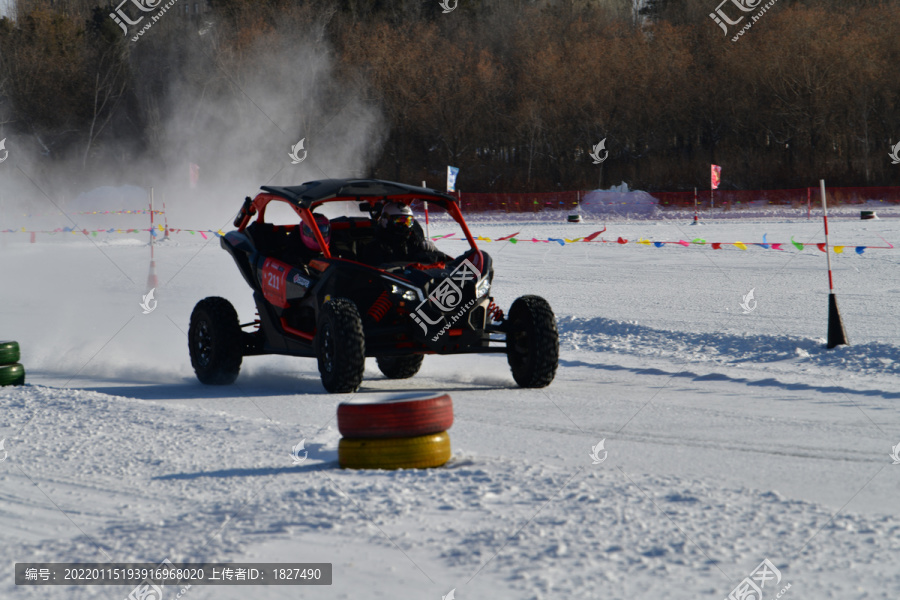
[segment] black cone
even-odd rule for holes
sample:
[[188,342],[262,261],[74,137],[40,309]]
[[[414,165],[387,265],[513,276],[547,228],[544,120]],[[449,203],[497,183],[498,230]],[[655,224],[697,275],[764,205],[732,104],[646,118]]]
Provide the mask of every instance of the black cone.
[[849,344],[839,311],[835,294],[830,292],[829,297],[828,331],[827,348],[831,349],[839,345],[847,345]]

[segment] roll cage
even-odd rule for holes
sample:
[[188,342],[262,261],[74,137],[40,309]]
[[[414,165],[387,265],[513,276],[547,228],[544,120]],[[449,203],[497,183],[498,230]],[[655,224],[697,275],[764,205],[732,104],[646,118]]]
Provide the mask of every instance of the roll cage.
[[454,198],[435,190],[376,180],[327,180],[304,183],[300,186],[290,187],[262,186],[262,191],[254,198],[247,197],[233,224],[243,234],[255,215],[257,222],[264,222],[266,209],[271,201],[281,201],[290,205],[302,222],[308,226],[313,233],[325,258],[341,260],[332,256],[330,247],[323,237],[313,216],[314,209],[327,203],[340,201],[347,202],[367,203],[372,210],[378,203],[397,202],[409,205],[417,199],[441,206],[460,226],[474,254],[474,265],[480,269],[484,260]]

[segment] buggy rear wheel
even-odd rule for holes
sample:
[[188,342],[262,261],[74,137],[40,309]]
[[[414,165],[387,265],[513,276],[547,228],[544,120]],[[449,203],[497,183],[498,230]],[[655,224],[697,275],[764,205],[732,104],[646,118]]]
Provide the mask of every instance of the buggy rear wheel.
[[242,360],[242,338],[237,313],[229,301],[219,297],[208,297],[197,303],[191,315],[188,337],[191,362],[199,381],[208,385],[228,385],[235,381],[239,373]]
[[554,379],[558,364],[559,350],[558,335],[555,318],[549,303],[541,297],[530,295],[518,298],[511,307],[508,315],[507,346],[507,358],[514,378],[518,385],[525,388],[537,388],[546,387]]
[[362,382],[365,364],[365,343],[362,322],[355,304],[347,299],[337,298],[324,303],[320,313],[315,340],[315,347],[322,384],[329,393],[351,393],[357,391]]
[[424,359],[424,355],[409,355],[405,356],[382,356],[376,358],[377,365],[382,373],[387,377],[391,379],[405,379],[413,377],[420,369]]

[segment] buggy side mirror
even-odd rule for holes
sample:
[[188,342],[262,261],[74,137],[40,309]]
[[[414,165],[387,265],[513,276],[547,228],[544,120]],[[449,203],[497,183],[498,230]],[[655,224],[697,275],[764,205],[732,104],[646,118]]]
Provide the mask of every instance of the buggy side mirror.
[[249,196],[246,197],[243,205],[239,212],[234,221],[234,227],[240,227],[240,224],[246,215],[253,215],[257,212],[252,207],[252,200]]

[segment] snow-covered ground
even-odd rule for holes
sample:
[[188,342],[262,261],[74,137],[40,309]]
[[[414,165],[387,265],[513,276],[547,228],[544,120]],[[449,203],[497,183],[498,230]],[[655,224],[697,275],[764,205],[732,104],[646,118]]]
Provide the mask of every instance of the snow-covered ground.
[[[482,243],[495,260],[494,294],[503,308],[524,293],[547,297],[559,318],[562,362],[554,384],[543,390],[518,390],[502,356],[429,357],[417,378],[387,381],[371,361],[358,398],[380,398],[411,391],[450,392],[455,406],[452,461],[438,470],[347,472],[337,468],[335,408],[344,397],[324,394],[313,359],[249,357],[235,386],[203,387],[190,370],[185,334],[191,309],[202,296],[220,295],[232,300],[245,322],[255,316],[250,292],[217,240],[182,234],[156,248],[158,308],[145,315],[139,305],[147,277],[149,248],[132,235],[87,240],[74,234],[31,245],[24,236],[1,236],[0,338],[20,341],[29,385],[0,389],[0,431],[8,456],[0,465],[0,557],[5,565],[0,598],[125,598],[130,587],[16,587],[12,563],[39,561],[159,561],[331,562],[334,584],[325,588],[193,586],[184,598],[440,598],[451,590],[460,598],[723,598],[766,557],[781,571],[782,581],[763,590],[768,600],[790,583],[784,598],[897,598],[900,593],[900,521],[896,506],[900,469],[888,456],[900,438],[900,251],[875,249],[833,256],[837,294],[851,346],[825,350],[827,287],[825,255],[811,246],[799,253],[789,242],[823,242],[822,222],[785,214],[774,218],[709,220],[700,228],[678,219],[603,220],[591,213],[582,225],[493,216],[469,219],[474,235],[495,238],[519,232],[519,243]],[[896,220],[860,221],[849,212],[830,220],[832,244],[882,246],[900,243]],[[763,235],[786,250],[634,245],[639,238],[655,241],[761,242]],[[603,239],[630,243],[532,243],[524,239],[584,236],[607,226]],[[305,438],[308,461],[293,467],[290,449]],[[604,438],[607,460],[593,465],[590,449]],[[752,288],[756,308],[746,315],[740,304]],[[464,245],[452,238],[439,244],[457,254]],[[433,235],[451,231],[438,222]]]

